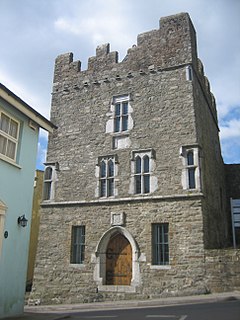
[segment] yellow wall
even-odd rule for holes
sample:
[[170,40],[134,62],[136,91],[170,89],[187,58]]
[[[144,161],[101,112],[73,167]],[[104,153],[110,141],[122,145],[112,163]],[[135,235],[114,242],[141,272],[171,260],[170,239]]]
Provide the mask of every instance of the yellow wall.
[[29,291],[29,288],[32,283],[34,271],[34,267],[37,248],[38,240],[39,229],[40,217],[40,205],[42,200],[43,180],[43,176],[44,172],[39,170],[36,170],[34,186],[33,204],[32,215],[31,231],[30,236],[29,255],[28,260],[27,283],[27,291]]

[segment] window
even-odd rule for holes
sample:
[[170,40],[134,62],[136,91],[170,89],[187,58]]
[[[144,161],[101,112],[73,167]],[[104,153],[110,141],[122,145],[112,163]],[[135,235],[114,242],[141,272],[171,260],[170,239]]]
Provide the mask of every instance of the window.
[[193,151],[191,150],[187,152],[187,162],[188,178],[188,185],[189,189],[195,189],[196,185],[195,180],[195,171],[194,158]]
[[70,263],[75,264],[82,264],[84,263],[85,255],[85,226],[72,226],[72,231],[71,250],[71,256]]
[[46,163],[45,166],[46,164],[44,175],[44,183],[43,196],[43,200],[53,200],[54,198],[55,189],[56,175],[56,170],[58,170],[58,163]]
[[199,190],[201,189],[200,168],[200,161],[199,157],[200,153],[200,147],[196,145],[194,146],[186,146],[182,147],[180,153],[183,158],[182,184],[184,189],[195,190]]
[[159,224],[152,224],[152,264],[155,265],[169,265],[169,227],[168,223],[161,223]]
[[9,159],[16,161],[17,148],[19,135],[19,129],[20,125],[18,121],[14,119],[10,116],[4,113],[0,110],[0,154]]
[[129,128],[128,119],[129,121],[129,97],[127,96],[121,96],[123,97],[114,98],[114,103],[113,101],[114,107],[114,131],[115,133],[119,132],[123,132],[128,130]]
[[192,66],[188,65],[187,67],[186,65],[186,80],[188,81],[192,81],[193,79],[193,73]]
[[147,155],[145,155],[141,158],[138,154],[135,159],[135,174],[134,172],[135,180],[135,192],[136,194],[140,194],[149,193],[150,191],[150,180],[149,161],[149,156]]
[[131,104],[132,99],[130,94],[126,94],[119,96],[114,96],[111,100],[110,109],[108,113],[107,112],[108,119],[106,123],[106,133],[109,133],[112,137],[112,149],[125,149],[131,147],[131,140],[129,134],[133,128],[134,124],[132,115],[133,111]]
[[154,167],[155,153],[154,149],[145,149],[147,150],[132,151],[131,168],[132,176],[131,174],[130,190],[129,192],[133,194],[147,194],[153,192],[157,189],[157,178],[153,176],[152,172]]
[[100,159],[99,160],[99,196],[102,197],[107,197],[114,196],[114,188],[115,168],[115,158],[114,156],[110,156],[108,157],[104,157]]

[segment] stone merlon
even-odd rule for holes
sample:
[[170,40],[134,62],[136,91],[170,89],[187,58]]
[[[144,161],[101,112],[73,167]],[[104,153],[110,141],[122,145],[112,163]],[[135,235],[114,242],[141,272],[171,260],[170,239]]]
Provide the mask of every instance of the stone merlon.
[[[120,68],[131,69],[131,71],[137,71],[142,69],[146,69],[151,65],[155,65],[161,68],[171,67],[177,65],[191,63],[197,66],[196,38],[195,31],[188,13],[181,13],[179,14],[166,17],[160,19],[160,27],[159,29],[140,34],[137,38],[137,45],[135,45],[127,51],[127,55],[122,62],[118,62],[118,52],[110,52],[110,46],[108,43],[97,47],[96,52],[96,56],[90,57],[88,61],[88,69],[82,73],[92,75],[107,69],[110,71],[114,68]],[[55,62],[55,73],[54,82],[58,82],[62,79],[66,79],[68,72],[73,69],[77,72],[81,71],[81,62],[77,61],[73,62],[73,53],[66,53],[58,56]]]

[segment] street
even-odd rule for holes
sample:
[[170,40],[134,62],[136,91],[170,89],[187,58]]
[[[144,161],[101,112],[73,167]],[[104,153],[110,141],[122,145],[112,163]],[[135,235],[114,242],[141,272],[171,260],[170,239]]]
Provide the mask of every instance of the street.
[[129,320],[157,319],[168,320],[211,320],[215,319],[220,320],[240,320],[240,300],[234,300],[232,301],[228,301],[211,303],[183,305],[177,306],[161,307],[141,308],[122,310],[94,311],[72,313],[70,314],[63,314],[55,318],[57,320],[68,319],[72,319],[79,320],[86,319]]

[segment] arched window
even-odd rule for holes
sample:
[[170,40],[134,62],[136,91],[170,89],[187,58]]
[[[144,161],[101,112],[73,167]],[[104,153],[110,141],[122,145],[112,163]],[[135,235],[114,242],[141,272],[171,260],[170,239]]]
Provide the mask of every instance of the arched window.
[[58,168],[58,163],[46,163],[46,165],[44,175],[44,183],[43,196],[43,200],[53,200],[54,196],[55,189],[56,175],[56,171]]
[[137,155],[134,160],[135,164],[134,181],[135,179],[135,193],[138,194],[142,194],[149,193],[150,191],[150,169],[149,171],[150,165],[149,156],[145,154],[141,154],[143,155]]
[[143,158],[143,193],[149,193],[150,191],[150,181],[149,164],[149,156],[147,155],[146,154]]
[[115,166],[114,159],[110,157],[111,158],[105,157],[107,158],[102,158],[102,160],[100,160],[100,173],[99,177],[100,181],[99,186],[100,187],[99,194],[100,197],[109,197],[114,195],[114,184],[115,170]]
[[194,162],[193,151],[191,150],[187,152],[187,165],[194,165]]
[[141,163],[141,159],[138,155],[135,159],[135,193],[137,193],[137,194],[141,193],[141,165],[142,167]]
[[113,196],[114,194],[114,162],[110,159],[108,162],[108,196]]
[[180,154],[182,158],[183,167],[182,172],[182,183],[183,189],[190,190],[199,190],[199,192],[202,188],[201,177],[201,150],[200,145],[196,144],[194,145],[190,145],[182,146],[180,149]]

